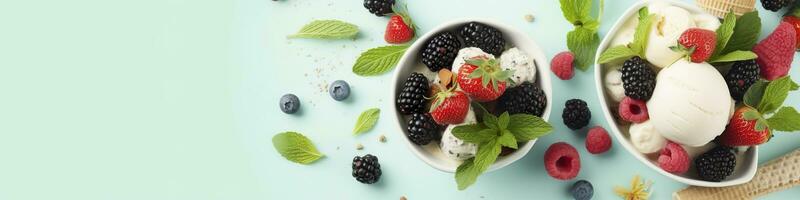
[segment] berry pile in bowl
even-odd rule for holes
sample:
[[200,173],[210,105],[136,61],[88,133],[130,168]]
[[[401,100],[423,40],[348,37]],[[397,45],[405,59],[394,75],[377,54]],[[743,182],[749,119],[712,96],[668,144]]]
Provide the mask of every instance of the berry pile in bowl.
[[546,121],[551,109],[551,87],[549,78],[544,70],[549,68],[547,60],[538,45],[524,33],[502,24],[485,20],[464,19],[442,24],[421,37],[412,44],[400,60],[394,78],[394,88],[392,96],[399,127],[410,150],[424,162],[441,171],[454,173],[460,190],[472,184],[481,173],[502,168],[523,157],[531,148],[537,138],[550,132],[552,128]]
[[625,149],[646,165],[674,180],[691,185],[710,187],[720,187],[741,184],[751,180],[757,169],[758,145],[767,142],[775,131],[796,131],[797,127],[787,127],[786,124],[798,123],[800,115],[791,107],[781,107],[788,92],[797,88],[795,83],[787,76],[796,45],[795,30],[787,23],[781,24],[770,36],[759,42],[760,19],[756,11],[738,16],[731,13],[720,19],[704,12],[695,6],[676,1],[656,0],[636,3],[620,18],[599,46],[595,71],[596,86],[606,119],[612,123],[611,129]]

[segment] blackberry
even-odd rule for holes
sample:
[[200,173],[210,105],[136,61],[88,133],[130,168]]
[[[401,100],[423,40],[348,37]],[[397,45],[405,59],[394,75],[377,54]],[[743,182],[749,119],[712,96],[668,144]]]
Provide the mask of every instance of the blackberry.
[[408,123],[407,130],[408,138],[414,143],[418,145],[426,145],[436,138],[439,134],[439,127],[433,119],[429,113],[414,113]]
[[443,32],[436,35],[426,42],[421,54],[421,60],[431,71],[436,72],[443,68],[450,69],[455,59],[462,44],[453,32]]
[[539,116],[541,117],[547,104],[547,100],[543,90],[532,83],[525,82],[520,85],[509,89],[500,97],[499,104],[500,108],[503,109],[511,114],[529,114]]
[[636,56],[625,61],[621,70],[622,74],[623,86],[625,91],[625,95],[635,99],[646,101],[650,99],[655,88],[656,82],[655,72],[649,67],[647,62]]
[[759,80],[760,72],[760,68],[755,60],[747,60],[745,61],[739,61],[735,62],[725,76],[725,79],[728,86],[731,97],[737,101],[741,101],[744,95],[750,87]]
[[766,9],[775,12],[781,9],[782,8],[792,4],[796,1],[794,0],[761,0],[762,6]]
[[697,157],[694,162],[699,177],[703,180],[716,182],[720,182],[733,173],[736,162],[736,158],[730,147],[718,146],[711,150]]
[[427,95],[430,89],[428,79],[424,75],[420,73],[414,72],[407,78],[401,91],[398,95],[396,102],[399,111],[404,114],[410,114],[414,113],[423,112],[425,107],[426,102],[425,95]]
[[382,173],[379,162],[378,163],[378,158],[370,154],[367,154],[362,157],[358,156],[353,158],[352,167],[352,176],[359,182],[367,184],[371,184],[379,181],[380,177]]
[[459,29],[459,34],[464,38],[465,46],[470,47],[475,47],[479,48],[487,53],[492,54],[499,57],[505,48],[505,41],[501,32],[495,28],[488,25],[477,22],[471,22]]
[[394,13],[392,8],[395,3],[395,0],[364,0],[364,7],[368,9],[370,13],[372,13],[376,15],[377,16],[384,16],[390,13]]
[[574,130],[580,129],[586,126],[589,122],[591,118],[591,113],[585,101],[578,99],[572,99],[567,101],[566,100],[564,111],[563,109],[562,117],[564,124],[571,129]]

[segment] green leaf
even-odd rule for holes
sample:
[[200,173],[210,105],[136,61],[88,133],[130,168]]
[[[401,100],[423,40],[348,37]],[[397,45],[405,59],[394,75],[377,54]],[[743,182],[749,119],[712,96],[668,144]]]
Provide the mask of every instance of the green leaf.
[[274,148],[285,158],[290,161],[301,164],[309,164],[315,161],[324,156],[324,155],[320,153],[308,138],[299,133],[293,132],[284,132],[273,136],[272,141]]
[[491,140],[494,140],[497,136],[498,135],[496,130],[495,130],[487,128],[477,131],[469,132],[456,132],[455,128],[453,131],[454,136],[459,139],[469,143],[478,144]]
[[475,166],[480,168],[481,173],[490,167],[496,160],[501,151],[501,146],[498,140],[491,140],[484,143],[479,144],[478,147],[475,158]]
[[475,157],[465,161],[458,167],[456,172],[455,177],[459,190],[463,190],[476,182],[477,178],[495,162],[500,152],[501,148],[500,144],[495,140],[489,140],[491,141],[478,145],[478,149]]
[[485,114],[483,117],[483,123],[484,123],[486,127],[497,130],[501,130],[499,129],[498,128],[498,118],[495,116],[491,114]]
[[353,130],[353,134],[356,135],[366,132],[373,128],[374,126],[377,122],[379,118],[380,109],[376,108],[372,108],[362,112],[357,121],[355,126]]
[[724,55],[713,58],[709,63],[731,62],[735,61],[748,60],[756,59],[758,56],[754,53],[751,51],[734,51]]
[[634,39],[631,44],[631,50],[638,55],[643,58],[645,58],[645,52],[649,35],[651,28],[654,15],[650,15],[647,7],[644,7],[639,10],[639,21],[636,28],[634,35]]
[[760,118],[756,120],[755,129],[755,130],[759,132],[763,131],[769,127],[768,123],[765,119],[761,118]]
[[514,135],[514,134],[507,130],[504,130],[501,136],[497,138],[499,144],[502,146],[508,147],[514,149],[518,149],[518,146],[517,141]]
[[467,125],[460,125],[453,128],[451,132],[458,138],[460,139],[462,138],[457,135],[464,134],[469,134],[481,131],[488,128],[483,125],[484,124],[469,124]]
[[732,10],[726,14],[724,19],[721,25],[716,31],[716,36],[717,40],[715,50],[712,54],[712,60],[717,60],[713,58],[728,52],[723,52],[733,33],[734,33],[734,29],[736,25],[736,17]]
[[396,45],[392,46],[386,46],[370,49],[360,55],[356,61],[352,68],[352,72],[360,76],[373,76],[382,74],[391,70],[395,67],[404,53],[405,53],[409,46],[407,45]]
[[576,27],[574,30],[569,32],[567,36],[567,45],[570,51],[574,53],[577,61],[576,66],[579,70],[586,71],[594,63],[594,59],[596,52],[598,44],[599,46],[600,39],[596,32],[586,28],[582,27]]
[[523,114],[515,114],[510,116],[511,122],[507,128],[515,137],[517,141],[522,142],[532,140],[542,136],[546,135],[552,131],[553,127],[548,123],[542,119],[538,117],[533,115]]
[[612,47],[607,49],[600,55],[599,62],[601,64],[603,64],[615,61],[621,60],[625,60],[629,58],[637,55],[637,53],[633,50],[624,45],[620,45],[618,46]]
[[768,114],[773,112],[782,105],[787,97],[790,90],[792,86],[793,82],[789,76],[786,76],[779,79],[771,81],[767,86],[765,90],[764,95],[760,102],[758,106],[758,111],[764,114]]
[[763,80],[759,80],[755,83],[748,89],[743,98],[745,104],[751,107],[756,108],[758,107],[763,96],[765,90],[769,82],[767,82]]
[[774,130],[789,132],[794,131],[800,131],[800,113],[792,107],[782,107],[778,112],[771,117],[767,119],[770,128]]
[[343,21],[337,20],[315,20],[301,28],[298,32],[287,37],[292,38],[298,38],[321,39],[348,39],[355,38],[359,30],[357,26]]
[[588,17],[591,7],[591,0],[560,0],[561,9],[564,16],[566,20],[573,24],[580,24],[581,20]]
[[505,130],[508,126],[510,119],[509,113],[507,112],[503,112],[498,118],[498,128],[501,130]]
[[755,120],[761,118],[761,114],[754,110],[750,109],[749,109],[743,113],[743,119],[749,121]]
[[456,170],[455,177],[459,190],[463,190],[476,182],[477,178],[482,172],[478,171],[478,167],[475,167],[474,162],[475,158],[470,158],[462,163]]
[[735,29],[734,27],[733,33],[721,54],[725,54],[731,52],[739,50],[742,51],[747,51],[751,50],[756,43],[758,39],[760,33],[761,27],[761,20],[759,16],[757,10],[752,12],[746,13],[741,16],[737,19]]

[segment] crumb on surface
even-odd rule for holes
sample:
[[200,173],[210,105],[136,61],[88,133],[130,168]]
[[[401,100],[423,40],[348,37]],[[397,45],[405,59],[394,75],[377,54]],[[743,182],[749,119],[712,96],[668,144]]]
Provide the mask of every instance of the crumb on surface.
[[406,200],[408,199],[404,196],[402,196],[401,195],[400,200]]
[[386,141],[387,140],[385,135],[380,135],[378,139],[380,142],[385,143]]
[[359,144],[356,144],[356,148],[357,150],[361,150],[365,147],[360,143],[357,143]]
[[528,22],[533,22],[534,20],[534,16],[532,14],[528,14],[524,16],[525,20]]

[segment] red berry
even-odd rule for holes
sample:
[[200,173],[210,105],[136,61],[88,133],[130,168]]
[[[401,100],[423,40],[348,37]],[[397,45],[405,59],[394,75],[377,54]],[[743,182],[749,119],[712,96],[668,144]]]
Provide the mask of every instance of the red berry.
[[413,24],[410,23],[410,18],[405,14],[396,14],[391,17],[387,25],[384,38],[387,43],[394,44],[400,44],[405,43],[413,39],[415,34]]
[[645,121],[649,119],[649,116],[647,107],[646,102],[628,97],[626,95],[620,103],[618,110],[620,117],[624,120],[630,122],[636,123],[640,123]]
[[590,129],[587,135],[586,139],[585,144],[587,151],[593,154],[599,154],[603,153],[607,151],[611,148],[612,144],[610,136],[604,128],[600,126],[597,126]]
[[441,125],[454,124],[462,124],[469,110],[470,103],[468,98],[463,92],[459,91],[442,91],[437,93],[432,106],[431,115],[436,123]]
[[551,145],[546,151],[544,157],[544,162],[547,173],[552,177],[559,180],[567,180],[575,178],[578,174],[580,170],[580,156],[575,148],[567,143],[563,142],[559,142]]
[[760,42],[753,48],[753,52],[758,55],[757,62],[761,68],[761,75],[768,80],[774,80],[787,75],[791,67],[791,64],[793,60],[797,42],[796,32],[792,25],[783,21],[769,36]]
[[671,49],[678,51],[682,51],[686,53],[690,56],[692,62],[699,63],[704,62],[710,58],[714,51],[716,46],[716,33],[712,31],[704,29],[698,28],[691,28],[682,33],[678,40],[679,46]]
[[800,49],[800,18],[796,16],[792,15],[786,15],[782,20],[782,22],[786,22],[790,24],[791,24],[795,31],[796,43],[797,43],[796,46],[797,49]]
[[[762,144],[768,141],[772,136],[772,134],[764,121],[760,122],[758,121],[764,119],[748,119],[744,116],[752,115],[757,117],[761,115],[755,109],[745,106],[736,110],[725,130],[720,137],[720,141],[723,145],[730,146],[750,146]],[[757,123],[763,123],[763,130],[759,131],[757,129]]]
[[685,173],[688,169],[690,164],[690,160],[688,154],[684,148],[679,144],[675,143],[671,141],[668,141],[665,147],[661,151],[658,160],[659,167],[668,172],[676,174],[680,174]]
[[568,51],[559,53],[555,56],[551,62],[551,71],[559,78],[563,80],[567,80],[571,79],[574,75],[574,70],[573,66],[574,62],[574,54]]
[[[460,68],[456,79],[460,88],[474,100],[480,102],[486,102],[495,100],[501,96],[505,92],[507,85],[507,81],[512,74],[506,73],[499,67],[499,63],[496,59],[492,59],[484,57],[477,57],[469,60]],[[484,79],[488,79],[488,84],[484,84]],[[473,74],[478,77],[473,78]]]

